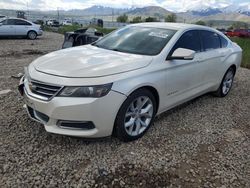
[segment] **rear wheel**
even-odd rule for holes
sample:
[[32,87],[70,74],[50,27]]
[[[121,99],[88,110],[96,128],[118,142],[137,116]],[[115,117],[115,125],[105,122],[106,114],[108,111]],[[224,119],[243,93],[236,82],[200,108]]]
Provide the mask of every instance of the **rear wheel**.
[[216,92],[214,94],[219,97],[224,97],[228,94],[232,87],[235,73],[235,70],[231,67],[230,67],[224,76],[220,86]]
[[156,101],[153,95],[149,90],[145,89],[139,89],[130,95],[123,104],[120,109],[116,118],[115,125],[115,133],[118,138],[123,141],[130,141],[135,140],[143,136],[147,130],[148,130],[152,123],[154,119],[156,111]]
[[37,38],[37,33],[34,31],[29,31],[27,36],[28,36],[29,39],[34,40]]

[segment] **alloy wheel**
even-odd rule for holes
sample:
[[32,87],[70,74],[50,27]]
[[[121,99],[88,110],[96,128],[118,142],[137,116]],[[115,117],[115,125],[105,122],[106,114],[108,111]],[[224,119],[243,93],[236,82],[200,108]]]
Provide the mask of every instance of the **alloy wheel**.
[[232,70],[230,72],[229,70],[225,77],[223,81],[222,92],[225,96],[228,92],[229,92],[231,88],[233,83],[234,73]]
[[30,32],[29,34],[29,38],[33,40],[36,38],[36,33],[34,32]]
[[144,132],[150,124],[151,121],[154,113],[153,103],[149,97],[145,96],[141,96],[137,98],[129,105],[125,115],[125,119],[124,123],[125,129],[128,135],[133,136],[137,136]]

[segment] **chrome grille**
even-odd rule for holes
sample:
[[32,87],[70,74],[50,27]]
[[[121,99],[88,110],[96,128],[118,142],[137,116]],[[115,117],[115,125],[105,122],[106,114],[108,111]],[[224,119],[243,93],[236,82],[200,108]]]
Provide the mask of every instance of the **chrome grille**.
[[35,96],[33,97],[40,96],[39,98],[47,100],[49,100],[54,96],[61,90],[62,86],[58,86],[45,83],[44,83],[37,81],[31,80],[28,85],[29,87],[30,92],[36,95],[32,95]]

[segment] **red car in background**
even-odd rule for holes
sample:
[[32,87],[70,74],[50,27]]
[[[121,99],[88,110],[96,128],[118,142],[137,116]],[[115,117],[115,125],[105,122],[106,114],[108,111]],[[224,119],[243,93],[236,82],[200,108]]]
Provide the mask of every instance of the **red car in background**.
[[250,37],[250,31],[246,29],[237,29],[233,31],[227,31],[225,34],[230,37]]

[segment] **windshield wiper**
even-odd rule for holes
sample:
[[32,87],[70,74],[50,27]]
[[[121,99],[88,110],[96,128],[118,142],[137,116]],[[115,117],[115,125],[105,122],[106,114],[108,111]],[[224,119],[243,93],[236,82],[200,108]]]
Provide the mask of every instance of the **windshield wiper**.
[[98,44],[94,43],[90,44],[97,47],[100,47]]
[[108,50],[110,50],[120,52],[126,52],[120,49],[114,48],[112,49],[112,48]]

